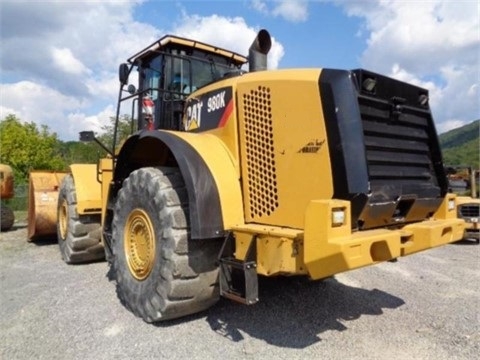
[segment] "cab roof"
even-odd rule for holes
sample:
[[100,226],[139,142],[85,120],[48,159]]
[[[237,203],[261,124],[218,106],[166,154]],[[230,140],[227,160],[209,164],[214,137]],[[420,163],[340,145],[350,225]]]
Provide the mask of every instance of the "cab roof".
[[171,45],[179,45],[197,49],[203,51],[209,52],[223,57],[232,59],[232,61],[238,65],[242,65],[248,62],[247,57],[241,55],[227,50],[204,43],[197,41],[184,38],[173,35],[165,35],[165,36],[156,41],[141,51],[129,58],[127,62],[132,63],[139,59],[143,57],[147,54],[154,51],[159,51]]

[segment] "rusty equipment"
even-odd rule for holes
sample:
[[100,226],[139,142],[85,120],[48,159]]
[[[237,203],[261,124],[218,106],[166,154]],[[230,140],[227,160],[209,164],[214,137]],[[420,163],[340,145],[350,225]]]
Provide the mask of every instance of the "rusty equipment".
[[3,200],[10,199],[14,197],[14,178],[12,168],[8,165],[0,164],[0,200],[2,200],[0,204],[1,211],[0,218],[1,222],[0,231],[7,231],[11,229],[14,223],[15,219],[14,213],[12,209],[5,204]]

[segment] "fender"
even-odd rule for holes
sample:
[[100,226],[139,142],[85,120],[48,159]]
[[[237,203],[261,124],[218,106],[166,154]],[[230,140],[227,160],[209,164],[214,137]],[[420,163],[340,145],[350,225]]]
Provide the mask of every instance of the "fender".
[[97,214],[101,214],[102,203],[101,190],[101,184],[97,179],[97,165],[93,164],[70,164],[70,169],[75,185],[77,204],[77,212],[82,215]]
[[[243,223],[243,206],[239,179],[236,175],[233,159],[220,139],[213,135],[205,133],[184,133],[159,130],[160,131],[142,131],[129,138],[123,146],[117,158],[114,175],[114,181],[109,196],[110,210],[123,181],[135,169],[148,166],[178,166],[184,179],[188,194],[191,238],[195,239],[216,238],[224,236],[224,230]],[[111,220],[112,216],[106,217]]]

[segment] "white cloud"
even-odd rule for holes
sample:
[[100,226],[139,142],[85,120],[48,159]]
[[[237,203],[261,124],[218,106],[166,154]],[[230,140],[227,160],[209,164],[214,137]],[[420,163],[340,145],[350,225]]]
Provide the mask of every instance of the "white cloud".
[[267,1],[257,0],[251,0],[251,7],[258,12],[276,17],[281,17],[288,21],[293,22],[305,22],[308,18],[308,0],[277,0],[270,2],[271,10],[267,4]]
[[308,2],[305,0],[280,0],[271,13],[275,16],[280,16],[289,21],[294,22],[302,22],[308,20]]
[[76,134],[70,134],[65,131],[69,128],[68,119],[68,112],[72,109],[85,109],[88,104],[80,99],[67,96],[51,88],[35,83],[28,81],[21,81],[14,84],[4,84],[0,85],[0,91],[2,99],[2,104],[0,114],[2,118],[11,113],[15,114],[22,120],[28,122],[34,122],[40,125],[46,125],[60,136],[69,137],[76,137]]
[[361,57],[362,66],[427,88],[430,93],[432,111],[437,124],[437,128],[443,131],[454,125],[469,123],[480,116],[479,89],[479,57],[480,39],[479,34],[478,1],[466,1],[454,2],[446,0],[433,0],[418,2],[395,0],[382,0],[359,2],[344,0],[333,0],[343,7],[348,15],[365,18],[364,29],[368,35],[367,46]]
[[[78,131],[87,130],[100,131],[101,127],[109,122],[109,118],[113,116],[118,95],[118,65],[134,53],[167,33],[175,33],[194,38],[245,54],[258,31],[247,24],[243,18],[228,18],[215,15],[204,17],[179,13],[181,23],[171,29],[162,29],[136,21],[133,17],[134,6],[140,1],[127,1],[89,2],[55,1],[45,3],[33,2],[2,2],[0,28],[1,44],[2,48],[0,66],[3,82],[0,86],[0,114],[2,119],[11,112],[24,121],[47,125],[64,140],[78,139]],[[283,46],[274,39],[269,58],[270,68],[276,68],[284,53]],[[135,81],[135,73],[130,80]],[[160,2],[154,6],[162,7]]]
[[[27,2],[2,2],[0,27],[1,25],[2,56],[0,67],[3,83],[0,88],[2,92],[0,101],[1,119],[11,112],[24,121],[47,125],[64,140],[77,139],[79,130],[90,130],[99,131],[101,127],[109,122],[109,117],[114,115],[114,108],[118,94],[118,78],[117,71],[119,63],[124,62],[134,51],[158,38],[161,31],[153,26],[137,22],[132,18],[133,8],[138,1],[81,2],[58,1],[49,3]],[[22,44],[21,51],[18,44]]]
[[82,62],[77,59],[69,48],[57,48],[53,47],[52,52],[51,51],[54,64],[58,66],[61,71],[75,75],[80,75],[85,74],[90,72],[89,69],[84,66]]
[[14,84],[4,84],[0,85],[0,92],[2,99],[2,104],[0,107],[0,118],[4,118],[10,114],[14,114],[23,121],[28,122],[34,122],[40,125],[47,125],[52,132],[56,132],[61,139],[78,139],[78,133],[83,130],[92,130],[97,132],[101,132],[101,127],[110,123],[110,117],[115,116],[115,110],[113,104],[109,104],[97,114],[93,115],[85,115],[92,103],[71,96],[67,96],[51,88],[28,81],[22,81]]
[[[88,116],[83,113],[70,113],[67,115],[68,123],[68,130],[69,134],[74,134],[77,139],[80,131],[89,130],[93,131],[97,134],[102,134],[102,127],[110,124],[110,119],[115,116],[115,109],[113,104],[109,104],[102,110],[96,114],[91,116]],[[111,144],[104,144],[108,146]]]
[[[188,15],[184,13],[181,23],[175,27],[174,33],[185,37],[195,39],[227,49],[231,50],[244,55],[248,55],[248,50],[256,35],[259,29],[248,26],[244,19],[240,17],[231,18],[214,15],[203,17],[196,15]],[[268,68],[273,69],[277,68],[280,61],[284,54],[284,49],[282,45],[272,37],[272,46],[268,58]],[[222,29],[221,33],[218,29]]]
[[252,8],[257,11],[261,13],[267,14],[268,12],[268,8],[265,2],[266,1],[258,0],[252,0],[251,3]]

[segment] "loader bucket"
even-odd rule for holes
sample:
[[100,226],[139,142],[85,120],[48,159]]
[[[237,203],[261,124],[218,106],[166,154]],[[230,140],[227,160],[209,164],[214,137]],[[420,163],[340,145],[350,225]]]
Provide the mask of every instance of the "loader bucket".
[[57,219],[57,204],[60,184],[63,178],[68,173],[64,172],[44,171],[30,171],[29,186],[28,217],[28,237],[29,241],[34,241],[40,238],[51,237],[56,235]]

